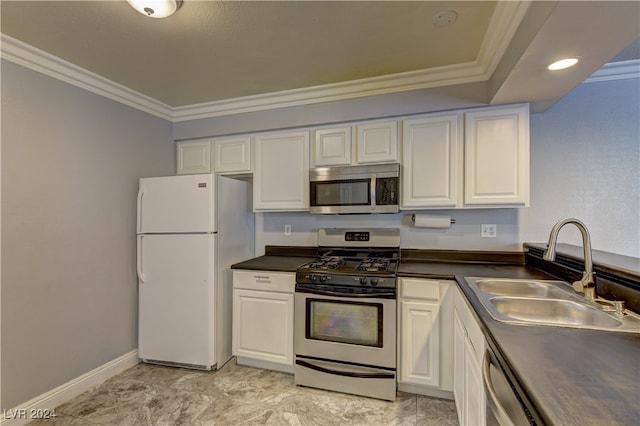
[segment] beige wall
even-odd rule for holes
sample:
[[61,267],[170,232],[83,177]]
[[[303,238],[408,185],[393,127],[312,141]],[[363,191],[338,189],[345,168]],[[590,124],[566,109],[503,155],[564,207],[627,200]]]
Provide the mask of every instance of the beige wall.
[[137,181],[139,177],[174,174],[175,151],[171,136],[171,123],[8,62],[2,61],[2,165],[2,262],[1,315],[2,409],[12,408],[137,348],[137,285],[135,273],[135,220]]

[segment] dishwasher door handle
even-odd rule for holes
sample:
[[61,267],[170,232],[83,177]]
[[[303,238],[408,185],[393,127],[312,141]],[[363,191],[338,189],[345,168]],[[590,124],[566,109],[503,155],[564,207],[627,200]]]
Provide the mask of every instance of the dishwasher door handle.
[[[488,348],[485,352],[483,359],[482,371],[483,383],[488,407],[491,411],[500,426],[513,426],[514,423],[501,403],[499,399],[492,380],[490,368],[491,366],[491,360],[492,354]],[[498,368],[500,367],[496,366],[494,367]]]

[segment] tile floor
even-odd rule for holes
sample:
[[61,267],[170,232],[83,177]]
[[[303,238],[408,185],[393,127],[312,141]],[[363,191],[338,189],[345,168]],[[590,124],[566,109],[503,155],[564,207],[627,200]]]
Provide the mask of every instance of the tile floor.
[[391,402],[296,386],[293,382],[293,375],[239,365],[233,359],[217,372],[207,372],[140,364],[114,377],[56,409],[57,418],[53,420],[35,420],[30,425],[210,425],[451,425],[458,425],[454,402],[446,400],[399,392],[396,402]]

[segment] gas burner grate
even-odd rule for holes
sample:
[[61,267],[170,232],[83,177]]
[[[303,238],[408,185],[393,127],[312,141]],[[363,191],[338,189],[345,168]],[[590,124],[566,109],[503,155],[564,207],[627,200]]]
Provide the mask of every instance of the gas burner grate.
[[360,262],[360,264],[355,268],[359,271],[367,271],[371,272],[384,271],[388,271],[390,262],[388,258],[366,258]]
[[341,257],[337,256],[333,256],[329,257],[321,257],[309,263],[307,267],[311,269],[327,269],[331,270],[339,268],[345,264],[345,259]]

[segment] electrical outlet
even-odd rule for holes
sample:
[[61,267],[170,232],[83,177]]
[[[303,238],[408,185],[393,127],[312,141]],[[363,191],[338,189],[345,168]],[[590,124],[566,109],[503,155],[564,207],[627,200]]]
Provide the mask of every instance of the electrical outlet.
[[481,237],[486,238],[484,237],[495,238],[497,234],[497,225],[495,224],[482,224],[481,227]]
[[291,225],[289,224],[285,224],[284,229],[284,235],[286,236],[290,236],[291,234]]

